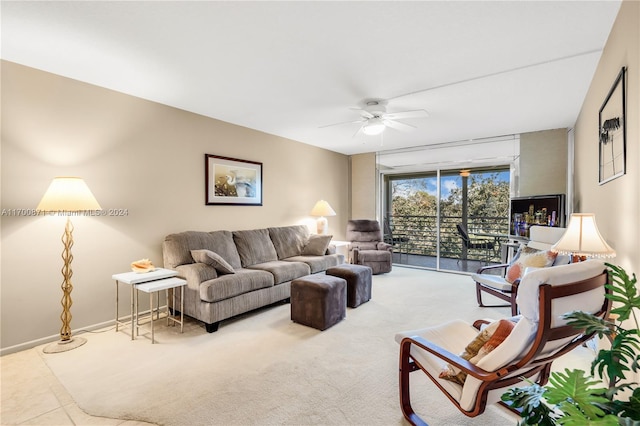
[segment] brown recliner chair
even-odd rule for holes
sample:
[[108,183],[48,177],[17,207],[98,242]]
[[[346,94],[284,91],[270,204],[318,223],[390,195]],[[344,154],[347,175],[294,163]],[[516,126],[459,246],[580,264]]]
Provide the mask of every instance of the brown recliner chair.
[[349,220],[347,225],[346,238],[350,243],[349,247],[351,262],[355,264],[367,266],[371,268],[373,274],[378,274],[391,272],[392,268],[392,245],[384,242],[381,228],[379,222],[375,220]]

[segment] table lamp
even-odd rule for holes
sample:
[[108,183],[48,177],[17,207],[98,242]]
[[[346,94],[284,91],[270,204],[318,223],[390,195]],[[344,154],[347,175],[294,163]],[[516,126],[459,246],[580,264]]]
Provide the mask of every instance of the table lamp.
[[317,223],[317,234],[328,234],[328,221],[325,216],[335,216],[336,213],[329,204],[329,203],[324,200],[321,200],[316,203],[311,212],[311,216],[318,216]]
[[571,261],[585,260],[587,257],[608,258],[616,257],[616,252],[606,242],[601,235],[596,224],[595,215],[591,213],[575,213],[571,215],[569,223],[565,232],[557,243],[550,249],[564,255],[572,255]]
[[63,248],[62,257],[64,264],[62,269],[63,281],[61,286],[63,293],[61,303],[63,308],[61,316],[62,324],[59,341],[44,347],[44,353],[53,353],[62,352],[76,348],[86,343],[86,338],[72,338],[70,323],[72,316],[70,310],[72,304],[71,293],[73,288],[71,280],[72,274],[71,264],[73,257],[71,251],[73,244],[73,226],[70,219],[70,214],[92,210],[101,210],[100,206],[83,179],[76,177],[55,177],[38,205],[37,210],[49,212],[67,216],[66,226],[62,236]]

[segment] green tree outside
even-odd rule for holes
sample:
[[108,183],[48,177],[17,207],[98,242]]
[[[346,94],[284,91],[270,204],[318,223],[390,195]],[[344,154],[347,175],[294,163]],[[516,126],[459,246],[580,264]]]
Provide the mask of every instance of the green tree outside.
[[[447,184],[447,189],[441,189],[442,197],[440,201],[440,222],[437,217],[437,198],[434,189],[438,179],[434,176],[422,176],[406,178],[390,178],[391,200],[390,221],[395,232],[411,235],[414,242],[411,249],[412,253],[435,256],[437,247],[436,232],[440,223],[441,249],[441,256],[455,258],[461,254],[461,241],[454,226],[462,220],[463,202],[463,178],[457,175],[447,175],[441,177],[443,188]],[[467,212],[469,228],[487,233],[508,234],[509,228],[510,187],[508,170],[485,172],[473,172],[467,179]]]

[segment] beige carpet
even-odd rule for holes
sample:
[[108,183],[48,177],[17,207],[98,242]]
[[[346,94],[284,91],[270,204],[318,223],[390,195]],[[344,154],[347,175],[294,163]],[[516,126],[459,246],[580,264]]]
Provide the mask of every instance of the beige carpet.
[[[398,347],[393,338],[397,331],[419,328],[439,323],[452,318],[461,318],[471,321],[478,318],[498,318],[508,314],[508,308],[479,308],[476,304],[473,283],[468,276],[440,273],[396,267],[392,273],[374,277],[372,300],[355,309],[348,309],[346,319],[324,332],[290,322],[289,305],[271,307],[222,323],[218,332],[207,334],[200,322],[189,321],[182,335],[174,328],[162,326],[156,335],[158,343],[153,346],[145,336],[132,341],[127,333],[111,331],[97,334],[82,334],[89,340],[86,345],[66,353],[43,355],[44,359],[81,408],[91,415],[140,420],[167,425],[405,425],[398,403]],[[497,407],[491,407],[479,418],[471,419],[459,413],[453,406],[432,384],[415,373],[413,396],[416,410],[433,425],[515,425],[516,418]]]

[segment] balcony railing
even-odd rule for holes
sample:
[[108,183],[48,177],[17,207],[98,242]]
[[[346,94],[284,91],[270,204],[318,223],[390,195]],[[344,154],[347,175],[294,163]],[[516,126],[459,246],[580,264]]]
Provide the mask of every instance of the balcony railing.
[[[502,262],[502,255],[499,244],[504,239],[498,236],[506,236],[509,231],[509,220],[503,217],[469,216],[467,220],[467,228],[471,238],[476,238],[477,233],[486,235],[477,238],[492,239],[498,243],[487,260],[487,250],[477,249],[465,250],[460,236],[455,225],[462,222],[462,216],[441,216],[439,220],[437,216],[419,215],[394,215],[388,217],[387,237],[405,242],[396,246],[395,250],[404,254],[413,255],[436,257],[439,252],[441,258],[483,261],[494,263]],[[438,246],[438,225],[440,229],[440,242]]]

